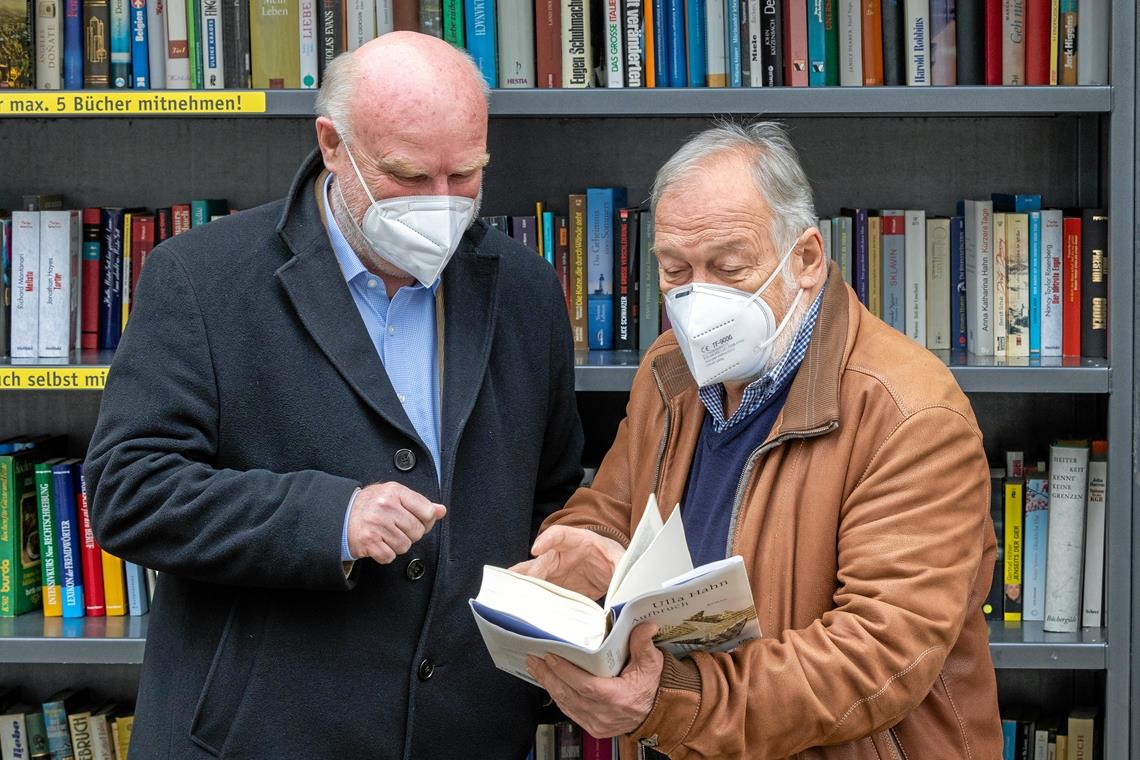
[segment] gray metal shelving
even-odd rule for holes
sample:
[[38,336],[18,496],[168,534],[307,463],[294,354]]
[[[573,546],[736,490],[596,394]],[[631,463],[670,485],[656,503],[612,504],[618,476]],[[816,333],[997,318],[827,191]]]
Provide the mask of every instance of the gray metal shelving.
[[0,618],[0,663],[19,663],[104,665],[141,664],[149,620],[148,616],[123,616],[74,618],[44,617],[40,612],[33,612],[14,618]]

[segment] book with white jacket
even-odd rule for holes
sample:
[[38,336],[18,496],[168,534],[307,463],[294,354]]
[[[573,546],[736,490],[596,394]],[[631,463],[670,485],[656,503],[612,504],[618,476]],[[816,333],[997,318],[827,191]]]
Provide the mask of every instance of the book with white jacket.
[[904,297],[906,334],[921,345],[926,345],[926,215],[924,210],[906,210],[905,215],[905,232]]
[[1046,582],[1044,631],[1065,633],[1076,632],[1080,623],[1082,579],[1081,573],[1085,547],[1084,537],[1089,449],[1086,440],[1061,440],[1051,446],[1049,523]]
[[970,353],[981,356],[994,356],[995,350],[993,317],[994,311],[994,283],[993,279],[994,257],[993,201],[964,201],[965,261],[967,299],[967,348]]
[[11,283],[10,324],[11,333],[10,354],[12,358],[36,358],[38,354],[39,288],[39,261],[40,211],[13,211],[10,262]]
[[1081,626],[1086,627],[1101,627],[1103,623],[1103,596],[1105,532],[1106,527],[1107,465],[1107,441],[1097,440],[1092,442],[1087,481],[1086,518],[1082,615]]
[[79,210],[48,210],[40,212],[37,355],[43,358],[68,359],[71,350],[78,345],[78,314],[80,279],[81,222]]

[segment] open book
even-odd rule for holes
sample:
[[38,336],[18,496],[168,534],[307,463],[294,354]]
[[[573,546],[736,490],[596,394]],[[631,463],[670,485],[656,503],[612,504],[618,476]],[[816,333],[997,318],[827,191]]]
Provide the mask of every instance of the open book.
[[693,568],[678,507],[663,524],[656,500],[652,495],[626,551],[614,571],[603,608],[585,596],[544,581],[492,566],[485,566],[479,595],[469,602],[482,637],[497,667],[534,684],[526,669],[526,656],[553,653],[596,675],[606,677],[618,675],[627,661],[629,635],[638,624],[651,620],[660,626],[654,644],[682,658],[692,651],[726,651],[761,634],[743,559],[739,555]]

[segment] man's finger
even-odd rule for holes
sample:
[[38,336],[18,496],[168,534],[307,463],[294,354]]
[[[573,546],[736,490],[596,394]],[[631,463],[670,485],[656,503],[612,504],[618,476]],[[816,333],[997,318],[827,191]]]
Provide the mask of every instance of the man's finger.
[[568,532],[575,529],[568,528],[564,526],[554,526],[538,536],[531,549],[532,556],[538,556],[559,548],[573,535]]
[[631,633],[629,641],[630,661],[622,675],[631,670],[635,670],[654,663],[656,656],[653,638],[659,630],[659,626],[655,623],[650,622],[638,625]]
[[547,580],[557,565],[556,552],[549,552],[539,556],[532,560],[528,560],[517,564],[510,569],[515,572],[532,577]]

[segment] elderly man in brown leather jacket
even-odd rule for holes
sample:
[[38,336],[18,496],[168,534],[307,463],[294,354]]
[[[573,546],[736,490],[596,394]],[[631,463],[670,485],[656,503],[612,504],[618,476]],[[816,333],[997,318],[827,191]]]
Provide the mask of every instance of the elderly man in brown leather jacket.
[[593,482],[547,520],[529,561],[517,568],[599,598],[652,492],[665,512],[679,504],[695,565],[739,553],[748,570],[763,636],[727,653],[697,653],[681,661],[653,647],[651,623],[634,631],[629,665],[617,678],[598,679],[557,658],[530,658],[527,665],[567,715],[597,736],[621,736],[622,757],[751,758],[964,760],[1001,758],[1002,746],[995,681],[980,604],[991,582],[996,539],[988,516],[989,482],[982,438],[970,406],[947,369],[934,356],[869,313],[824,256],[809,185],[787,137],[777,125],[720,126],[694,137],[660,170],[654,186],[655,251],[672,326],[649,350],[635,378],[625,419]]

